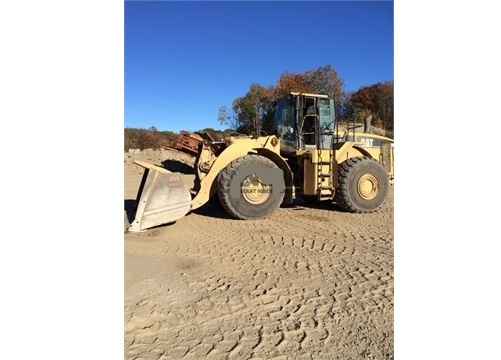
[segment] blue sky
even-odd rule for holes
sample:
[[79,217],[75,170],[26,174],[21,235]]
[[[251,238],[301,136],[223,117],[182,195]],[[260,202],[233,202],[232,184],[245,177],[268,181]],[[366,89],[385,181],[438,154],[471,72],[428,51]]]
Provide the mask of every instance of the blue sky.
[[251,84],[273,85],[285,71],[299,73],[330,64],[344,81],[344,90],[356,90],[363,86],[394,79],[394,48],[393,44],[394,26],[393,1],[329,1],[307,2],[277,1],[271,2],[243,1],[125,1],[124,12],[124,126],[131,128],[147,128],[154,126],[159,130],[186,130],[193,131],[207,128],[224,129],[217,120],[218,110],[223,104],[230,108],[233,100],[246,94]]

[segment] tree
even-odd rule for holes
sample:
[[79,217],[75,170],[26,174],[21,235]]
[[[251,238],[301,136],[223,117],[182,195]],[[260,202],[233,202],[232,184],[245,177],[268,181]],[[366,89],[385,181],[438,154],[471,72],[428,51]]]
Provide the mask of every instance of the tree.
[[232,104],[232,108],[238,119],[239,126],[238,126],[237,131],[244,133],[259,133],[262,129],[262,121],[273,108],[272,103],[274,96],[274,87],[264,87],[254,82],[245,96],[235,99]]
[[305,73],[305,76],[312,89],[314,93],[325,94],[334,99],[336,104],[340,104],[342,96],[342,88],[345,82],[338,75],[336,71],[332,69],[331,65],[325,65],[327,66],[317,68],[316,70],[310,70]]
[[298,73],[296,74],[285,71],[280,77],[277,82],[276,90],[274,95],[278,98],[286,95],[291,92],[301,92],[323,94],[327,95],[335,100],[335,103],[339,106],[341,103],[342,93],[343,95],[342,89],[344,82],[338,75],[336,71],[329,65],[309,70],[303,73]]
[[265,87],[256,83],[251,84],[249,90],[245,95],[234,100],[232,104],[232,108],[238,121],[237,128],[239,132],[247,133],[264,131],[268,133],[272,130],[273,115],[274,117],[272,101],[287,95],[291,92],[320,93],[328,95],[334,99],[337,105],[340,103],[342,92],[343,80],[339,77],[337,73],[330,65],[309,70],[303,73],[292,73],[286,70],[278,79],[276,85]]
[[305,74],[298,73],[296,74],[285,71],[279,78],[273,95],[277,98],[281,98],[291,92],[298,92],[313,93],[314,91]]
[[358,110],[367,110],[373,117],[373,123],[374,123],[383,128],[388,130],[392,130],[394,125],[394,115],[393,111],[394,107],[394,86],[393,81],[387,81],[382,83],[378,83],[360,88],[360,89],[351,95],[351,105]]
[[237,130],[238,126],[238,122],[235,116],[229,113],[228,108],[225,104],[219,108],[218,116],[217,114],[217,119],[221,125],[225,125],[230,127],[228,128],[234,131]]

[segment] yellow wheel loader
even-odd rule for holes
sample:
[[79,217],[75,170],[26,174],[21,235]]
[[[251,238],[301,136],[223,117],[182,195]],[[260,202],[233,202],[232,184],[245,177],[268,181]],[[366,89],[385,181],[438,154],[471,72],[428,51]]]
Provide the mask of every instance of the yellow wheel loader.
[[272,135],[260,136],[235,135],[221,141],[204,140],[200,144],[195,163],[195,184],[190,190],[183,182],[180,173],[172,173],[162,167],[138,161],[134,162],[145,169],[138,192],[135,213],[127,230],[133,232],[141,231],[156,226],[173,222],[207,203],[212,196],[217,196],[226,211],[235,219],[258,219],[270,216],[281,206],[291,205],[296,197],[335,202],[345,211],[357,213],[375,212],[385,201],[394,175],[393,139],[366,132],[355,132],[355,126],[348,126],[344,131],[340,131],[335,116],[334,100],[325,95],[301,93],[291,93],[274,103],[275,113]]

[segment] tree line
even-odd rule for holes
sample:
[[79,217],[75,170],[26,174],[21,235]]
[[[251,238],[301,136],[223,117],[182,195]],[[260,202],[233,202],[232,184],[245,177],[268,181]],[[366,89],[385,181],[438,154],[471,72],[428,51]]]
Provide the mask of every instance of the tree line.
[[342,121],[354,121],[361,124],[367,116],[372,116],[372,125],[393,132],[394,114],[393,116],[394,100],[393,80],[378,83],[363,87],[353,92],[343,90],[344,82],[330,64],[319,68],[299,73],[292,73],[286,70],[278,79],[276,85],[265,86],[255,83],[251,84],[248,91],[244,96],[236,98],[232,103],[231,110],[226,106],[219,107],[218,121],[240,133],[247,133],[263,131],[267,133],[271,129],[273,117],[273,101],[286,95],[291,92],[298,92],[324,94],[334,99],[336,106],[336,117]]
[[[286,71],[279,77],[275,85],[266,86],[256,83],[251,84],[246,94],[233,100],[231,110],[226,106],[220,106],[217,116],[218,122],[228,128],[223,131],[206,128],[199,132],[208,132],[214,139],[219,140],[233,132],[247,134],[263,132],[271,133],[272,123],[274,115],[273,102],[291,92],[298,92],[324,94],[334,99],[336,106],[336,118],[342,122],[353,122],[362,124],[368,116],[372,116],[372,125],[386,131],[392,137],[394,125],[394,82],[391,80],[361,87],[356,91],[344,91],[344,81],[330,65],[326,65],[300,73],[294,73]],[[168,131],[159,131],[154,127],[147,129],[137,129],[125,128],[124,135],[124,150],[133,149],[160,148],[172,147],[176,142],[178,134]]]

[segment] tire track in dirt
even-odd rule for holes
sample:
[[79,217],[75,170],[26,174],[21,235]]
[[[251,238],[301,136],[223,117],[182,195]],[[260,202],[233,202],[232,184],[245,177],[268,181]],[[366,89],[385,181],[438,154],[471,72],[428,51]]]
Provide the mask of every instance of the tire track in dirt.
[[153,229],[143,233],[125,234],[125,327],[124,350],[126,359],[200,359],[303,358],[326,359],[391,359],[393,354],[393,209],[390,203],[374,214],[348,214],[330,210],[300,207],[281,209],[269,219],[254,221],[239,221],[193,213],[172,225]]

